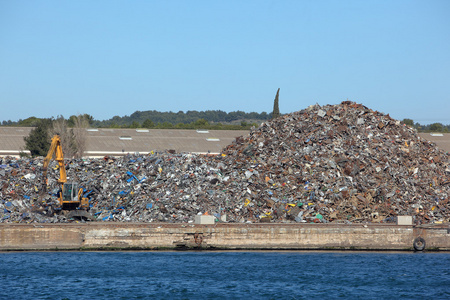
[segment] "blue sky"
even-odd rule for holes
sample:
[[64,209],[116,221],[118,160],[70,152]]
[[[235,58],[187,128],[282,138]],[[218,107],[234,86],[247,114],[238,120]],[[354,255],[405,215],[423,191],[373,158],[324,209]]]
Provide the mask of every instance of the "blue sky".
[[40,1],[0,0],[0,121],[25,119],[29,117],[52,117],[87,113],[100,120],[147,110],[170,111],[207,110],[272,112],[276,90],[280,87],[280,112],[288,113],[300,110],[312,104],[337,104],[348,99],[387,114],[396,119],[410,118],[422,124],[438,122],[450,125],[450,1],[281,1],[184,1],[91,1]]

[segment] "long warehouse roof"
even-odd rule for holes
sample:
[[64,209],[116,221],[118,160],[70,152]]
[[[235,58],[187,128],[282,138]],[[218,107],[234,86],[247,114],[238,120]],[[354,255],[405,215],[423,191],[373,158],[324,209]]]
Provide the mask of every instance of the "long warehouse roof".
[[[100,128],[98,129],[87,129],[87,149],[84,156],[122,155],[128,153],[134,153],[138,152],[144,154],[153,151],[175,150],[176,152],[213,153],[220,153],[222,149],[233,142],[236,137],[248,135],[249,131],[245,130],[190,130],[168,129],[120,129]],[[22,151],[26,152],[25,147],[24,137],[28,136],[32,128],[28,127],[0,127],[0,156],[9,155],[17,156]],[[450,133],[437,134],[423,133],[418,133],[422,138],[436,143],[439,148],[450,153]]]
[[[152,151],[174,150],[178,152],[211,153],[220,153],[223,148],[233,142],[236,137],[246,135],[250,132],[246,130],[189,130],[167,129],[116,129],[100,128],[98,129],[87,129],[87,148],[84,156],[122,155],[128,153],[148,153]],[[0,127],[0,155],[18,155],[20,151],[24,151],[25,146],[24,137],[28,136],[32,128],[26,127]]]

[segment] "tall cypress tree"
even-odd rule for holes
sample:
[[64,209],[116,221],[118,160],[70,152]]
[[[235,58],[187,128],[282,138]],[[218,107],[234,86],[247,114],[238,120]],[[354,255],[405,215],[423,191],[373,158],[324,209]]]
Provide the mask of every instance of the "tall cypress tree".
[[279,94],[280,88],[278,88],[274,101],[273,111],[272,114],[272,118],[274,119],[280,116],[279,107]]
[[28,136],[23,138],[26,144],[24,148],[30,151],[33,157],[38,156],[46,156],[49,149],[51,143],[49,135],[49,131],[52,126],[52,119],[41,119],[35,128],[31,130]]

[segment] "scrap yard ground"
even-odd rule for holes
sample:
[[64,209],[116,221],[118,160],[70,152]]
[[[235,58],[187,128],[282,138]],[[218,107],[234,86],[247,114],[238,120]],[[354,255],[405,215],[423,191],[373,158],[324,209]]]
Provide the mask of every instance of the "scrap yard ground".
[[[423,249],[448,250],[450,239],[450,161],[448,151],[448,134],[419,134],[413,129],[386,115],[350,101],[345,101],[338,105],[312,105],[306,109],[270,120],[250,132],[160,130],[89,130],[90,143],[96,142],[101,146],[87,150],[96,152],[100,158],[67,159],[64,166],[71,181],[81,184],[89,198],[90,212],[96,222],[88,224],[77,223],[73,215],[58,213],[59,168],[56,160],[49,166],[47,178],[42,178],[43,158],[23,158],[1,157],[0,215],[1,249],[51,249],[146,248],[266,249]],[[198,215],[209,215],[213,223],[197,223]],[[17,137],[9,136],[5,141],[17,141]],[[219,155],[198,155],[198,153],[213,153]],[[435,139],[437,144],[428,140]]]

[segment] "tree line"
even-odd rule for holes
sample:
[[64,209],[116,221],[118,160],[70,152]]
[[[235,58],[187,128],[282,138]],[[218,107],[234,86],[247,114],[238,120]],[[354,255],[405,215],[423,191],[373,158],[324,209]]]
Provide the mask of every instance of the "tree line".
[[[248,113],[238,111],[227,113],[219,110],[215,111],[189,111],[185,113],[180,111],[179,113],[167,112],[147,111],[143,112],[137,111],[131,115],[122,117],[116,116],[110,119],[101,121],[94,119],[91,115],[87,114],[80,115],[88,122],[88,127],[107,128],[122,128],[175,129],[200,129],[223,130],[246,130],[274,117],[279,115],[279,111],[277,107],[277,96],[274,105],[274,112],[269,114],[265,112],[259,113],[254,112]],[[424,125],[407,118],[402,120],[403,123],[414,128],[420,132],[440,132],[445,133],[450,132],[450,124],[435,123]],[[24,120],[20,120],[16,122],[10,121],[3,121],[1,126],[36,127],[38,123],[44,120],[36,117],[31,117]],[[75,127],[76,121],[80,116],[72,115],[66,121],[67,127],[71,128]],[[53,120],[53,117],[47,120]]]
[[146,122],[150,124],[160,124],[169,123],[173,125],[184,124],[190,124],[201,119],[205,120],[211,124],[217,123],[226,124],[234,124],[239,123],[242,121],[252,122],[257,121],[264,121],[270,119],[272,114],[269,114],[265,112],[260,113],[254,112],[247,113],[242,111],[225,112],[220,110],[196,111],[189,111],[185,112],[181,111],[177,112],[160,112],[153,110],[151,111],[137,111],[129,116],[119,117],[121,116],[115,116],[109,120],[101,121],[95,121],[93,126],[100,127],[105,127],[129,125],[134,123],[143,125],[145,127],[144,123]]
[[414,128],[419,132],[435,132],[446,133],[450,132],[450,124],[446,125],[444,125],[441,123],[435,123],[424,125],[421,124],[417,122],[415,122],[411,119],[403,119],[402,122],[404,124]]
[[[91,127],[104,128],[167,128],[194,129],[199,125],[212,127],[209,129],[242,129],[242,127],[250,128],[253,124],[257,124],[265,121],[271,119],[273,113],[269,113],[264,112],[260,113],[254,112],[247,113],[242,111],[226,112],[219,110],[176,112],[160,112],[154,110],[150,111],[137,111],[129,116],[115,116],[107,120],[96,120],[87,113],[82,116],[87,119]],[[1,122],[3,126],[35,127],[43,119],[31,117],[24,120],[20,119],[17,123],[10,120]],[[67,127],[75,127],[76,115],[72,115],[67,120]]]

